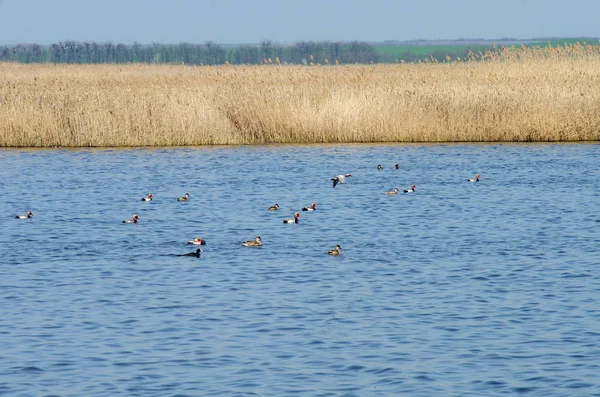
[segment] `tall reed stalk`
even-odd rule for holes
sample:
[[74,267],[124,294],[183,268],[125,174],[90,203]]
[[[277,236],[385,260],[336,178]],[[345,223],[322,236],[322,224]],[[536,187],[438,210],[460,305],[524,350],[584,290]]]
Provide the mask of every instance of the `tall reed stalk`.
[[575,45],[570,47],[521,49],[509,48],[474,56],[462,62],[356,66],[231,66],[203,67],[140,65],[46,65],[0,64],[0,147],[54,147],[147,146],[290,143],[365,142],[492,142],[585,141],[600,140],[600,46]]

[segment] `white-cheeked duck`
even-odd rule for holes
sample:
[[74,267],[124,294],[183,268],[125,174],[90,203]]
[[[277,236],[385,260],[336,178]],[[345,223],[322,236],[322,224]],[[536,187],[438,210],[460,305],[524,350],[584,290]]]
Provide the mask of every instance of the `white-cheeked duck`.
[[187,242],[188,245],[206,245],[206,241],[200,238],[194,238],[196,239]]
[[144,202],[148,201],[152,201],[153,199],[153,194],[149,194],[146,196],[141,198],[141,201],[145,201]]
[[302,208],[302,211],[315,211],[317,207],[315,203],[312,203],[310,206]]
[[408,189],[404,190],[404,193],[411,193],[416,191],[416,185],[413,184],[410,189]]
[[344,184],[346,179],[347,178],[353,176],[350,174],[345,174],[343,175],[341,174],[336,176],[331,179],[333,182],[333,188],[335,188],[338,183]]
[[26,219],[31,218],[33,217],[33,213],[30,211],[29,210],[26,214],[22,214],[18,215],[15,216],[16,219]]
[[267,209],[270,211],[277,211],[279,210],[279,206],[276,202],[275,204]]
[[297,224],[299,223],[299,219],[300,215],[299,212],[295,212],[293,218],[291,218],[283,220],[283,223],[286,224]]
[[256,240],[249,240],[242,243],[243,246],[252,247],[258,247],[262,246],[262,240],[260,236],[258,236],[254,239]]
[[131,220],[123,220],[122,223],[133,224],[137,224],[139,221],[139,217],[137,215],[133,215]]
[[466,181],[471,182],[479,182],[480,178],[480,174],[476,174],[475,178],[469,179]]
[[342,247],[339,245],[340,244],[336,245],[334,249],[328,251],[328,254],[333,256],[337,256],[340,255]]
[[190,197],[189,193],[185,193],[183,197],[180,197],[176,200],[179,201],[189,201],[189,197]]
[[399,190],[398,188],[395,188],[391,191],[386,191],[385,194],[388,195],[397,195]]

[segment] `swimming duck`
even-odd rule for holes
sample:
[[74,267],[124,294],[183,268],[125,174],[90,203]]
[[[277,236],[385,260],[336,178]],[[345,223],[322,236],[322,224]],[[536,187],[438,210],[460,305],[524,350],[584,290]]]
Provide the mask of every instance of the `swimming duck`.
[[395,170],[399,169],[399,165],[398,164],[394,164],[394,169],[397,169]]
[[142,198],[141,197],[141,201],[152,201],[153,197],[153,194],[148,194],[148,195]]
[[25,214],[21,214],[14,217],[17,219],[26,219],[31,218],[33,217],[33,213],[30,211],[29,211]]
[[397,188],[395,188],[391,191],[388,191],[384,193],[387,195],[394,195],[398,194],[399,189]]
[[380,165],[378,165],[377,168],[378,170],[382,170],[384,168]]
[[351,177],[353,175],[349,174],[344,174],[346,175],[338,175],[331,179],[333,182],[333,188],[335,188],[338,183],[344,184],[347,177]]
[[302,211],[315,211],[316,209],[316,204],[314,203],[313,202],[310,206],[302,208]]
[[137,215],[133,215],[131,220],[123,220],[122,223],[135,224],[137,224],[139,221],[139,217]]
[[479,182],[480,174],[476,174],[475,178],[473,179],[469,179],[466,181],[471,182]]
[[258,236],[254,239],[256,240],[249,240],[242,243],[243,246],[252,247],[257,247],[262,246],[262,241],[260,236]]
[[192,256],[198,258],[200,258],[200,255],[202,251],[201,249],[198,249],[194,252],[192,252],[184,254],[177,254],[177,256]]
[[410,189],[404,190],[404,193],[408,193],[415,192],[416,188],[416,185],[413,184]]
[[334,249],[328,251],[328,254],[333,256],[337,256],[340,255],[342,247],[339,245],[340,244],[336,245]]
[[206,245],[206,244],[205,240],[198,238],[194,238],[196,239],[187,242],[187,244],[198,245]]
[[272,206],[267,209],[270,211],[277,211],[279,210],[279,206],[277,203]]
[[185,193],[183,197],[180,197],[176,200],[179,201],[188,201],[190,196],[189,193]]
[[294,214],[294,218],[291,218],[283,220],[283,223],[286,224],[297,224],[299,223],[299,219],[300,215],[299,212],[295,212]]

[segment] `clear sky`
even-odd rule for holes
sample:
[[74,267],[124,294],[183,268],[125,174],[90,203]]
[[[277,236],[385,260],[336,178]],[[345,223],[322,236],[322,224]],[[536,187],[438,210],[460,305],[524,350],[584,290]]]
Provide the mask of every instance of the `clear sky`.
[[294,42],[304,40],[346,40],[376,41],[391,40],[478,38],[495,39],[506,37],[524,38],[557,36],[564,37],[600,37],[600,0],[362,0],[106,0],[0,0],[0,44],[34,43],[45,44],[68,40],[81,41],[107,41],[126,43],[177,43],[181,42],[202,43],[211,40],[220,43],[255,43],[268,39],[278,42]]

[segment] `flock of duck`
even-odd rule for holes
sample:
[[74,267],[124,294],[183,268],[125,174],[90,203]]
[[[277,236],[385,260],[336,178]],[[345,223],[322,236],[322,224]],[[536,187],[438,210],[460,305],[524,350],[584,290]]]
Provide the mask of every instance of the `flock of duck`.
[[[333,189],[339,184],[345,184],[347,178],[351,177],[351,174],[340,174],[331,178]],[[262,247],[262,240],[260,236],[256,236],[255,239],[242,242],[242,246],[251,247]],[[283,224],[299,224],[300,212],[295,212],[292,218],[284,219]],[[189,256],[199,258],[203,250],[199,248],[192,252],[176,255],[179,256]],[[341,254],[342,248],[338,243],[334,248],[328,251],[328,255],[337,256]],[[196,238],[187,242],[188,245],[206,245],[206,241],[200,238]],[[122,223],[129,224],[135,224],[139,223],[139,219],[138,215],[134,214],[131,219],[123,220]],[[29,210],[28,213],[16,215],[15,218],[20,219],[29,219],[33,217],[33,213]],[[309,206],[302,208],[302,211],[310,212],[317,210],[317,205],[312,202]],[[181,197],[177,198],[177,201],[186,202],[190,200],[190,194],[186,193]],[[149,194],[141,198],[141,201],[148,202],[153,200],[153,194]],[[416,185],[414,184],[409,188],[404,190],[404,193],[412,193],[416,191]],[[269,211],[279,211],[279,204],[276,203],[267,209]],[[480,182],[480,174],[476,174],[475,178],[466,179],[469,182]],[[393,195],[398,194],[399,188],[395,187],[392,191],[385,192],[386,195]],[[399,165],[394,163],[394,169],[398,169]],[[382,170],[382,166],[378,164],[377,169]]]

